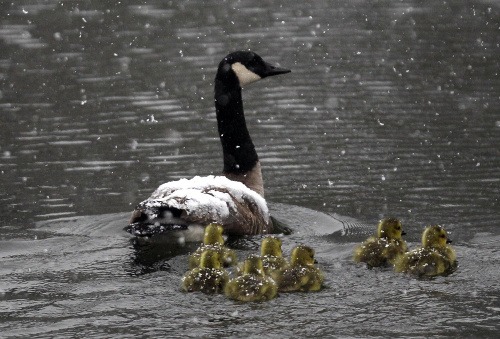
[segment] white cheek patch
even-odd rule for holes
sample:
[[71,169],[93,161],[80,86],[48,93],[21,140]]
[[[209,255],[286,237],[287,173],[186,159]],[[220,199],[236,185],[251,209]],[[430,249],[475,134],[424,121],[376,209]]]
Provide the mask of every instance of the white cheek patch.
[[238,62],[233,64],[232,65],[231,67],[234,72],[238,78],[241,87],[259,80],[261,79],[261,77],[255,73],[249,70],[242,64]]

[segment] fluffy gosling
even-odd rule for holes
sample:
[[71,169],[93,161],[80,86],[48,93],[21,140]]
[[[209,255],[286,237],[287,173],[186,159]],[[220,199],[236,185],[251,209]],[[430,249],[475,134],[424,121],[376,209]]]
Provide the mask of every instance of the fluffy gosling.
[[401,238],[404,234],[401,221],[395,218],[387,218],[380,220],[377,230],[377,235],[370,237],[361,244],[355,248],[353,258],[355,262],[362,262],[366,263],[368,268],[384,266],[393,266],[397,258],[408,250],[407,243]]
[[450,241],[445,229],[438,225],[433,225],[426,228],[423,233],[422,238],[422,246],[399,257],[395,264],[395,271],[408,273],[420,277],[430,277],[442,275],[447,275],[455,271],[458,267],[455,250],[449,245]]
[[243,273],[228,282],[225,288],[225,294],[228,298],[240,301],[247,302],[264,301],[272,299],[277,296],[277,284],[273,279],[265,275],[262,260],[258,255],[251,255],[244,261],[243,268]]
[[324,276],[321,270],[315,266],[314,249],[304,245],[299,245],[292,250],[290,263],[290,267],[285,269],[283,271],[278,279],[279,283],[279,291],[286,292],[303,291],[301,292],[318,291],[323,287]]
[[181,286],[183,291],[190,292],[195,292],[197,291],[209,294],[216,293],[222,293],[229,279],[229,275],[222,267],[220,260],[220,256],[218,252],[210,249],[207,249],[202,252],[199,267],[193,269],[185,273],[183,277]]
[[235,251],[228,248],[224,246],[224,239],[222,235],[223,231],[223,227],[218,224],[213,223],[206,226],[204,233],[204,237],[203,244],[193,253],[189,257],[189,268],[192,269],[198,267],[200,263],[201,254],[207,249],[210,249],[218,252],[220,256],[223,266],[227,267],[232,266],[237,264],[237,257]]

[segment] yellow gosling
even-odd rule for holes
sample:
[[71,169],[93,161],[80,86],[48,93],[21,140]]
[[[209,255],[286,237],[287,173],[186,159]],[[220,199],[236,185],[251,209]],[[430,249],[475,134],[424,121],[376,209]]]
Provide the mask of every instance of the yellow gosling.
[[187,292],[219,293],[223,292],[226,285],[229,280],[229,274],[221,266],[218,252],[208,249],[201,254],[200,266],[186,272],[182,278],[182,289]]
[[276,237],[271,236],[263,238],[261,245],[261,258],[263,263],[264,273],[269,276],[276,280],[280,274],[283,270],[289,267],[289,263],[287,261],[283,256],[282,249],[282,240]]
[[284,270],[283,271],[278,279],[279,283],[279,291],[286,292],[303,291],[301,292],[318,291],[323,287],[324,276],[321,270],[315,266],[314,251],[312,248],[304,245],[299,245],[292,250],[290,263],[290,267]]
[[212,224],[207,225],[205,229],[203,243],[207,245],[224,244],[223,231],[224,230],[222,226],[218,224],[214,223],[210,223]]
[[420,277],[429,277],[443,275],[447,275],[455,271],[458,266],[454,249],[450,246],[451,240],[449,240],[445,229],[438,225],[433,225],[426,228],[423,233],[422,238],[422,247],[418,248],[407,253],[402,256],[396,261],[395,268],[395,272],[405,272]]
[[[282,250],[282,241],[278,238],[273,236],[269,236],[262,239],[261,246],[260,256],[262,260],[264,273],[269,276],[276,280],[280,274],[285,268],[289,267],[288,261],[283,257]],[[244,269],[243,264],[239,264],[236,269],[236,274],[239,275],[243,274]]]
[[400,255],[404,254],[408,249],[406,242],[401,238],[404,234],[401,221],[395,218],[385,218],[379,222],[376,236],[369,237],[369,238],[355,248],[353,258],[355,262],[362,262],[366,263],[368,268],[384,266],[392,266]]
[[206,249],[210,249],[218,252],[221,258],[222,263],[224,267],[232,266],[237,264],[237,257],[235,251],[228,248],[224,246],[224,239],[222,235],[224,230],[222,226],[218,224],[213,223],[206,226],[204,233],[204,238],[203,243],[194,253],[189,256],[189,268],[192,269],[198,267],[200,262],[201,255]]
[[182,289],[187,292],[195,292],[197,291],[209,294],[216,293],[222,293],[229,279],[229,275],[221,266],[219,254],[218,252],[207,248],[201,255],[201,258],[199,267],[192,269],[185,274],[182,279]]
[[265,301],[275,298],[277,295],[277,283],[272,279],[264,274],[262,259],[256,255],[250,255],[244,262],[243,269],[243,273],[235,278],[230,280],[225,287],[225,294],[228,298],[240,301],[247,302]]

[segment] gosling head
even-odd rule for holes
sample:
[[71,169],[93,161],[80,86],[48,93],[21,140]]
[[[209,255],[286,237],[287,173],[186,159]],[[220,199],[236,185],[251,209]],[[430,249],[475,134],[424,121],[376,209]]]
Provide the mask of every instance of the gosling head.
[[291,265],[294,266],[300,265],[301,266],[310,266],[314,265],[315,261],[314,257],[315,253],[313,249],[311,247],[303,245],[300,245],[295,247],[292,251],[291,256]]
[[282,257],[282,243],[281,239],[275,237],[269,236],[271,237],[266,237],[262,240],[261,247],[261,255],[264,256],[268,255],[269,256]]
[[395,218],[385,218],[379,221],[378,228],[378,232],[377,234],[379,238],[385,238],[391,240],[400,240],[405,233],[402,228],[402,224],[401,221]]
[[255,255],[250,255],[245,260],[243,266],[243,273],[246,274],[252,274],[263,275],[264,273],[263,263],[262,260],[259,256]]
[[235,86],[242,87],[253,82],[257,81],[266,77],[282,74],[291,72],[290,70],[278,67],[265,62],[260,56],[253,52],[249,51],[237,51],[229,54],[220,62],[216,77],[216,85],[218,81],[228,86]]
[[223,227],[220,225],[215,223],[211,223],[205,227],[203,243],[207,245],[222,244],[224,244],[224,239],[222,235],[223,231]]
[[452,241],[448,237],[445,229],[438,225],[427,226],[424,231],[422,237],[422,243],[423,247],[446,247]]
[[204,268],[221,269],[221,263],[219,253],[216,251],[211,249],[207,249],[202,252],[200,260],[200,264],[199,267]]

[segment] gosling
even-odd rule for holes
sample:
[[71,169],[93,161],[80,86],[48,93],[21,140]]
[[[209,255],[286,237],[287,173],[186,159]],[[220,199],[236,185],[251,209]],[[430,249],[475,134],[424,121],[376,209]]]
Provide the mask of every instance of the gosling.
[[361,244],[355,248],[353,258],[355,262],[365,262],[368,268],[393,266],[397,258],[408,250],[407,243],[401,238],[405,234],[403,230],[401,221],[395,218],[386,218],[379,221],[376,237],[374,236],[370,237]]
[[189,257],[189,268],[192,269],[198,267],[200,263],[201,254],[207,249],[211,249],[217,251],[220,256],[222,264],[226,267],[236,265],[237,263],[237,256],[234,250],[232,250],[224,246],[224,239],[222,235],[223,231],[223,227],[218,224],[213,223],[206,226],[204,234],[203,244],[193,253]]
[[[288,261],[283,257],[282,250],[282,242],[279,238],[272,236],[267,237],[263,238],[261,244],[260,257],[262,260],[264,273],[269,276],[276,280],[281,272],[289,266]],[[237,266],[236,273],[238,275],[242,275],[244,270],[243,264]]]
[[422,246],[403,255],[396,261],[395,268],[395,272],[404,272],[419,277],[429,277],[447,275],[452,273],[457,269],[458,265],[456,258],[456,252],[449,244],[451,242],[445,229],[437,224],[426,228],[423,233],[422,238]]
[[193,269],[187,272],[183,277],[181,286],[183,291],[190,292],[202,292],[207,294],[222,293],[226,285],[229,280],[229,276],[226,270],[223,269],[220,260],[220,254],[216,251],[211,249],[207,249],[202,252],[199,267]]
[[303,245],[299,245],[292,250],[290,263],[290,267],[284,270],[283,271],[278,279],[279,283],[279,292],[292,292],[299,291],[303,292],[318,291],[322,289],[324,278],[324,274],[319,268],[315,266],[314,250],[310,247]]
[[273,279],[265,275],[262,260],[258,255],[251,255],[244,261],[243,268],[243,273],[235,278],[230,280],[225,287],[225,294],[228,298],[240,301],[247,302],[267,301],[276,297],[277,295],[277,284]]

